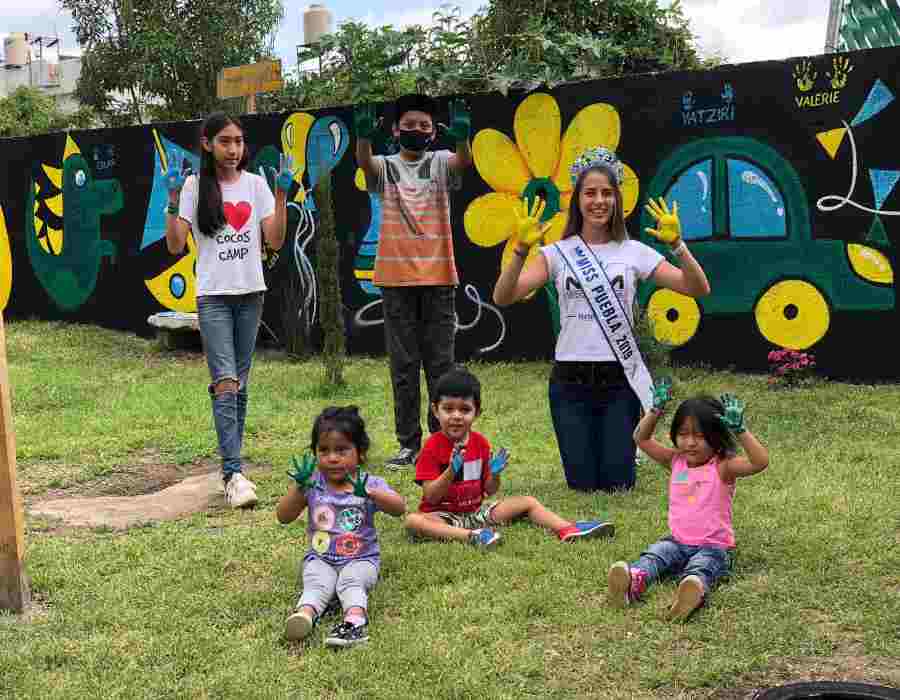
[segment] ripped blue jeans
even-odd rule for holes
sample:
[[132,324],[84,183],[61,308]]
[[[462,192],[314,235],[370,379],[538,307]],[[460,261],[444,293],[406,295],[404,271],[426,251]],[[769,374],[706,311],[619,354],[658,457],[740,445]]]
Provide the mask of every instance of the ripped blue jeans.
[[[248,399],[249,374],[264,302],[264,292],[240,295],[205,295],[197,298],[199,326],[211,379],[208,390],[211,398],[213,419],[218,439],[219,452],[222,458],[223,477],[227,480],[233,474],[241,471],[241,451]],[[228,391],[216,394],[214,386],[225,379],[235,380],[239,386],[238,392]]]

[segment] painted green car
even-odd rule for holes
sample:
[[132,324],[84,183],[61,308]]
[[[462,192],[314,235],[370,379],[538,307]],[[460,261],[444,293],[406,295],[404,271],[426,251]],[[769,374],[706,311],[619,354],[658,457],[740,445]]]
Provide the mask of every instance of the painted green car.
[[[665,160],[646,189],[647,197],[678,201],[683,236],[710,281],[712,294],[698,301],[652,284],[642,284],[638,301],[648,311],[657,340],[676,346],[686,344],[696,333],[702,316],[731,315],[753,311],[759,332],[774,345],[798,350],[809,348],[827,335],[833,311],[880,311],[894,308],[893,271],[887,258],[876,248],[844,241],[812,238],[808,197],[792,165],[769,146],[753,139],[738,137],[702,139],[683,146]],[[642,207],[641,239],[663,253],[665,246],[643,232],[655,223]]]

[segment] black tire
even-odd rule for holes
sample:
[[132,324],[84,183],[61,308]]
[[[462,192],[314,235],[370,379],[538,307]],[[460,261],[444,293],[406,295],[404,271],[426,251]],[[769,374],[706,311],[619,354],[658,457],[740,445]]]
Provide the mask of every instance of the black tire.
[[900,700],[900,690],[893,688],[862,683],[846,682],[804,682],[785,685],[770,689],[756,696],[755,700],[796,700],[814,698],[825,700]]

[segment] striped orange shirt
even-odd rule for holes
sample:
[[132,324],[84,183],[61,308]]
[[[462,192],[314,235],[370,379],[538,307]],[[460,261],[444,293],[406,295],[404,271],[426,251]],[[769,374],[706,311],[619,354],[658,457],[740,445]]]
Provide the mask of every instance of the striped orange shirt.
[[374,284],[380,286],[458,285],[458,279],[455,264],[450,212],[450,190],[460,188],[462,178],[450,169],[449,162],[452,152],[447,150],[427,152],[418,161],[406,161],[399,154],[374,157],[379,180],[370,189],[381,196],[382,220],[375,263]]

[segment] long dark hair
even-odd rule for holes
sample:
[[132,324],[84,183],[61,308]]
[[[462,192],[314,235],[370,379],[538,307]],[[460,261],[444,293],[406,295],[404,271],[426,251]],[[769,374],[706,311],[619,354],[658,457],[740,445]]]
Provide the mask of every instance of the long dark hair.
[[[216,234],[226,223],[221,188],[217,178],[215,159],[212,151],[203,148],[201,143],[201,159],[198,188],[197,215],[197,227],[201,233],[210,237]],[[209,115],[201,126],[200,135],[207,140],[211,147],[216,135],[227,126],[233,124],[243,133],[244,129],[239,119],[224,112],[214,112]],[[245,144],[242,157],[238,165],[238,170],[244,170],[248,163],[248,152]]]
[[720,401],[708,395],[701,395],[683,401],[678,407],[672,420],[670,431],[670,438],[673,444],[677,446],[677,435],[682,425],[689,417],[693,417],[706,442],[719,458],[724,458],[736,453],[736,441],[732,434],[716,416],[724,413],[724,408]]
[[584,223],[579,204],[584,182],[589,173],[596,172],[605,175],[613,189],[615,200],[615,208],[610,224],[611,239],[620,242],[626,240],[628,236],[624,221],[623,200],[620,187],[614,174],[609,168],[599,164],[595,164],[581,172],[578,176],[570,203],[568,219],[562,237],[564,239],[581,233]]

